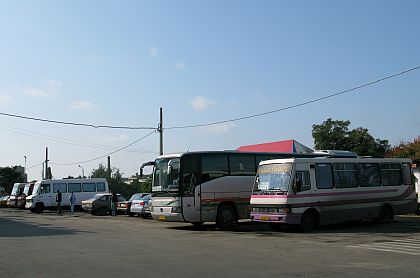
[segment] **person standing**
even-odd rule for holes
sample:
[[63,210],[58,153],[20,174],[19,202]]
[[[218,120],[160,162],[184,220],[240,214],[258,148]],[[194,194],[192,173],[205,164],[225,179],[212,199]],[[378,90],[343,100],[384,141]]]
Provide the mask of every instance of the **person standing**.
[[56,197],[56,206],[58,214],[60,215],[62,214],[61,210],[62,194],[58,189]]
[[75,196],[73,192],[71,192],[71,195],[70,193],[68,200],[69,198],[70,209],[71,207],[71,211],[72,215],[74,213],[74,209],[76,201],[76,200]]
[[116,192],[112,192],[111,201],[111,210],[112,216],[116,216],[117,209],[117,205],[118,199]]

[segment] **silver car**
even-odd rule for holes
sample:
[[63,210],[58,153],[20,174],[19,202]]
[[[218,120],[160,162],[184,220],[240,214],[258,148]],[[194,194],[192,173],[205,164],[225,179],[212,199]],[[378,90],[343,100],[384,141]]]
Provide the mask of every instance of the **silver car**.
[[151,213],[149,208],[149,204],[151,197],[151,195],[149,194],[137,200],[133,200],[130,207],[130,214],[134,215],[135,214],[136,214],[144,218],[147,218],[151,216]]

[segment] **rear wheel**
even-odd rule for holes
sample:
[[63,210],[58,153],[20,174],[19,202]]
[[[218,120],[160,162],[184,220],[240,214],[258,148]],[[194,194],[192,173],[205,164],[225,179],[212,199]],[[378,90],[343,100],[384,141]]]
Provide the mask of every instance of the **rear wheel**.
[[135,216],[134,215],[134,213],[130,212],[127,214],[131,217]]
[[236,213],[232,205],[221,205],[218,210],[216,219],[216,223],[217,227],[223,230],[230,229],[233,225],[237,223],[237,218]]
[[305,212],[302,217],[300,227],[303,232],[309,232],[314,230],[317,226],[317,219],[316,215],[312,212],[308,211],[309,212]]
[[384,223],[393,220],[393,214],[392,210],[389,206],[385,205],[386,206],[382,206],[379,213],[379,216],[376,218],[374,220],[375,223]]

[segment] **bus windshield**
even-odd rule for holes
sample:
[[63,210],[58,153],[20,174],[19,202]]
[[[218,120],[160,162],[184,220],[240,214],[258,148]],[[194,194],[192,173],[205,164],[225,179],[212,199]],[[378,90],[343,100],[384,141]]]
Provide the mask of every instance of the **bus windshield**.
[[171,191],[178,191],[179,181],[179,176],[180,158],[165,158],[163,159],[156,159],[153,176],[153,183],[152,190],[153,192],[164,191],[166,192]]
[[274,191],[279,192],[284,194],[288,192],[291,178],[291,174],[292,164],[278,164],[276,165],[263,165],[259,167],[257,176],[254,188],[254,191],[263,191],[261,192]]

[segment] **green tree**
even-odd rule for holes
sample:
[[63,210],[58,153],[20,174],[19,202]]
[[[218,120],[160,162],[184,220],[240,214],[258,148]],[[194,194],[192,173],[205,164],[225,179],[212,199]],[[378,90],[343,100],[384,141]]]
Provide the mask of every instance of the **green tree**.
[[348,133],[348,126],[350,125],[350,121],[345,121],[333,120],[330,118],[319,125],[313,124],[312,135],[314,139],[315,149],[322,150],[349,150]]
[[391,147],[386,153],[386,157],[411,158],[410,159],[415,163],[420,163],[420,136],[417,137],[417,138],[412,141],[414,142],[401,142],[399,145]]
[[371,134],[370,136],[368,129],[360,127],[352,130],[349,130],[350,121],[333,120],[330,118],[319,125],[313,125],[312,135],[313,135],[315,145],[315,149],[347,150],[352,151],[362,156],[368,156],[383,157],[385,153],[389,148],[388,140],[375,139]]
[[5,187],[5,191],[9,193],[11,192],[14,183],[19,183],[24,182],[24,178],[23,174],[16,172],[15,169],[17,167],[0,167],[0,186],[1,186]]

